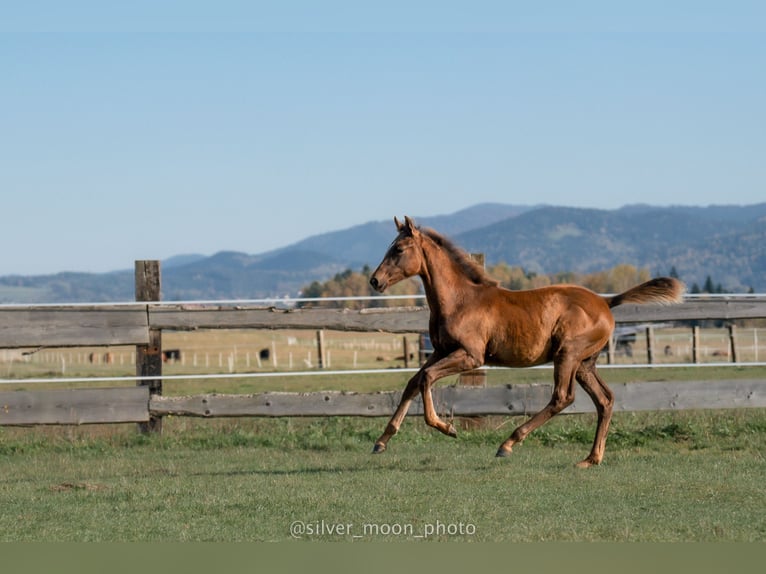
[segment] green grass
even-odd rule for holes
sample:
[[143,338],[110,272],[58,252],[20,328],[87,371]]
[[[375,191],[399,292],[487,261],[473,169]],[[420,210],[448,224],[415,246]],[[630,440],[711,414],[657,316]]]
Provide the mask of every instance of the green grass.
[[[383,541],[428,540],[501,541],[766,541],[766,409],[706,412],[615,414],[603,465],[583,471],[573,466],[588,453],[596,424],[592,415],[558,416],[530,436],[508,459],[494,459],[494,451],[523,418],[492,417],[476,421],[459,421],[460,435],[455,441],[426,428],[420,417],[409,417],[385,454],[370,455],[371,446],[386,424],[384,418],[268,419],[207,420],[166,417],[162,437],[139,436],[134,425],[46,428],[0,428],[0,541],[291,541],[290,525],[298,520],[319,532],[304,533],[302,540],[355,540]],[[327,337],[335,369],[349,368],[356,348],[360,367],[382,369],[377,375],[289,377],[165,381],[165,395],[336,390],[366,391],[401,390],[411,374],[397,369],[400,338],[381,337],[370,352],[360,350],[371,341],[343,334],[335,340]],[[277,342],[282,370],[291,351],[296,370],[316,340],[296,333],[294,343],[284,334],[217,333],[168,334],[162,344],[183,349],[188,363],[164,365],[166,375],[223,371],[216,361],[237,348],[237,372],[269,372],[272,364],[253,365],[252,353]],[[130,349],[111,349],[126,356],[112,365],[90,364],[70,349],[46,362],[42,351],[29,362],[10,362],[2,365],[4,378],[55,377],[65,363],[67,376],[131,375]],[[765,367],[639,368],[602,370],[608,383],[765,377]],[[488,385],[552,382],[550,369],[489,371]],[[75,386],[118,386],[112,383],[86,382]],[[36,389],[62,387],[48,383],[25,386]],[[25,388],[24,384],[7,384],[2,390]],[[203,352],[210,351],[210,366],[203,364]],[[244,360],[246,349],[252,354],[249,369]],[[438,384],[454,384],[454,376]]]
[[453,440],[426,429],[420,417],[410,417],[383,455],[370,455],[370,447],[386,422],[382,419],[257,419],[201,420],[174,417],[165,421],[163,437],[138,436],[132,424],[122,427],[0,429],[0,541],[290,541],[290,525],[299,521],[316,532],[303,534],[303,540],[424,540],[509,541],[765,541],[766,533],[766,412],[755,409],[711,412],[616,414],[604,464],[582,471],[573,467],[589,450],[594,424],[592,415],[559,416],[533,434],[507,459],[494,459],[495,448],[522,418],[488,418]]

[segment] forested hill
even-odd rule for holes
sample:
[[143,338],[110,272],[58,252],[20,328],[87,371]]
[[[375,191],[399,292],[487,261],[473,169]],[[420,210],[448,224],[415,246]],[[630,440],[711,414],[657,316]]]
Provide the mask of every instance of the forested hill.
[[[766,292],[766,203],[746,206],[668,207],[633,205],[614,210],[581,209],[565,207],[482,204],[451,214],[432,217],[409,214],[419,223],[449,236],[467,251],[484,253],[488,266],[503,262],[537,273],[593,272],[624,263],[647,269],[653,274],[667,274],[673,268],[686,283],[703,285],[709,276],[729,292]],[[235,251],[223,252],[208,256],[183,254],[163,262],[163,298],[167,300],[254,298],[295,295],[312,281],[323,281],[344,270],[376,266],[395,235],[393,215],[401,217],[406,213],[393,213],[384,220],[364,223],[346,229],[301,239],[281,249],[261,254],[247,254]],[[0,277],[0,303],[51,303],[133,300],[133,273],[131,269],[100,274],[58,273],[53,275]],[[130,267],[133,262],[116,262],[116,266]]]

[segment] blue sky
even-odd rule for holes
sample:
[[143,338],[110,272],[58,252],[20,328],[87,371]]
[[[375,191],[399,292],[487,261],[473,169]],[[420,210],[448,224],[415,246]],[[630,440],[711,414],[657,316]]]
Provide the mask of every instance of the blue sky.
[[766,202],[766,4],[759,2],[333,2],[220,2],[23,2],[4,7],[0,30],[0,191],[3,205],[1,275],[129,269],[135,260],[231,250],[259,253],[321,233],[375,220],[450,213],[480,202],[564,205],[612,209],[632,203],[699,205]]

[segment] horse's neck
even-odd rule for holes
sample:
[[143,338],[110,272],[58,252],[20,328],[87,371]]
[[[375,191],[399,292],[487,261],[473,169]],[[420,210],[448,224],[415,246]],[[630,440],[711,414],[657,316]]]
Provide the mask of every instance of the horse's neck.
[[459,294],[471,284],[460,269],[458,264],[444,252],[435,245],[429,245],[423,249],[425,262],[425,269],[421,275],[427,300],[431,310],[446,313],[450,312],[457,299],[462,299]]

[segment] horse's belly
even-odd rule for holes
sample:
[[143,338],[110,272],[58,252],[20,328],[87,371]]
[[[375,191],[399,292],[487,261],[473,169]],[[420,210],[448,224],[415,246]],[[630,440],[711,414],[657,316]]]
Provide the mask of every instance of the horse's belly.
[[550,361],[550,345],[532,345],[530,346],[511,346],[493,351],[488,352],[485,359],[486,364],[493,366],[522,367],[526,367],[538,365],[546,363]]

